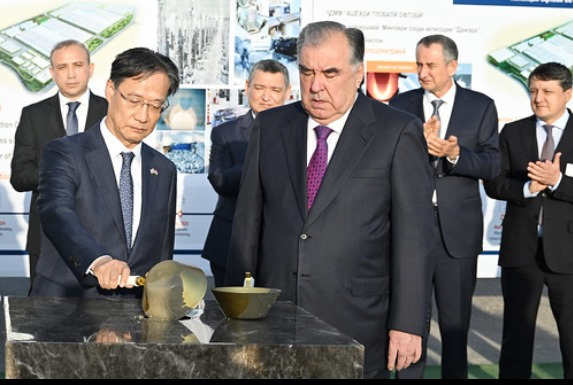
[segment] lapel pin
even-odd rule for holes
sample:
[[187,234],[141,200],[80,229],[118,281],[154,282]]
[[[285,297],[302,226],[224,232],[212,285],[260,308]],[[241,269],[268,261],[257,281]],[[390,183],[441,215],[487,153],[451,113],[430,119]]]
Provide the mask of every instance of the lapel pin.
[[150,174],[157,176],[159,175],[157,170],[155,168],[151,168],[150,170]]

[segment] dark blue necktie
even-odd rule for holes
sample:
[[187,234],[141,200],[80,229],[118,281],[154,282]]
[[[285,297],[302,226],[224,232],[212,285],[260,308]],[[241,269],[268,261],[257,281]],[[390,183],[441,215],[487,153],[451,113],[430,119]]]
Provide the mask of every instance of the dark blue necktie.
[[68,102],[67,104],[69,108],[67,115],[67,126],[66,124],[67,135],[73,135],[77,133],[78,133],[78,121],[76,113],[76,111],[80,104],[80,102]]
[[128,250],[131,249],[132,235],[133,209],[133,183],[131,173],[131,163],[135,155],[131,152],[123,152],[121,153],[123,160],[120,175],[119,190],[122,210],[126,239],[126,243],[128,247]]

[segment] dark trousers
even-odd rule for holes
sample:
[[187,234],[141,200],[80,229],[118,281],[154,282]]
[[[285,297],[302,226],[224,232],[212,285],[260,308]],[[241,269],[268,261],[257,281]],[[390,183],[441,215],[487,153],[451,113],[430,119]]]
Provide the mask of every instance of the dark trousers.
[[531,375],[537,314],[544,285],[548,287],[548,296],[552,312],[557,325],[564,372],[564,378],[569,379],[573,378],[573,274],[560,274],[549,271],[544,261],[542,241],[539,241],[535,264],[511,268],[502,268],[501,278],[502,290],[504,301],[503,332],[499,366],[499,379],[529,379]]
[[[433,281],[433,288],[437,311],[440,334],[442,343],[441,374],[441,379],[468,379],[468,369],[467,348],[472,306],[472,300],[477,280],[477,256],[470,258],[454,258],[448,254],[443,241],[440,235],[441,240],[438,244],[436,251],[436,263]],[[423,350],[421,360],[407,369],[397,373],[397,378],[406,379],[423,378],[426,361],[429,330],[428,335],[423,337]],[[436,225],[436,233],[441,234],[439,229]]]
[[34,278],[36,274],[36,267],[39,260],[39,255],[37,254],[29,253],[28,259],[29,261],[29,269],[30,281],[29,279],[30,285],[28,294],[29,296],[32,291],[32,285]]
[[441,372],[442,379],[468,379],[468,362],[467,349],[472,307],[472,300],[477,280],[477,256],[469,258],[460,259],[449,256],[443,247],[439,247],[436,272],[434,278],[434,289],[440,334],[442,343]]
[[210,268],[213,274],[215,287],[220,287],[224,286],[224,281],[226,268],[220,265],[210,262]]

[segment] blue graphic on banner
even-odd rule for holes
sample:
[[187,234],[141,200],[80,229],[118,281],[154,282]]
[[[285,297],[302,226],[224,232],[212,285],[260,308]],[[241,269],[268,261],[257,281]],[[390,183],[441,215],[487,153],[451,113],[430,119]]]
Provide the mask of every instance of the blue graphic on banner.
[[453,0],[453,4],[464,5],[483,5],[506,6],[522,6],[545,7],[573,8],[573,0]]

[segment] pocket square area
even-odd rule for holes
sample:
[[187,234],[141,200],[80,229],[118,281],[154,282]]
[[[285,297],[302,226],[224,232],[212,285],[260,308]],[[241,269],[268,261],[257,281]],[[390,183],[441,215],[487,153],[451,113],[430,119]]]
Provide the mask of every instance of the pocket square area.
[[566,164],[565,175],[569,177],[573,177],[573,164],[571,163]]

